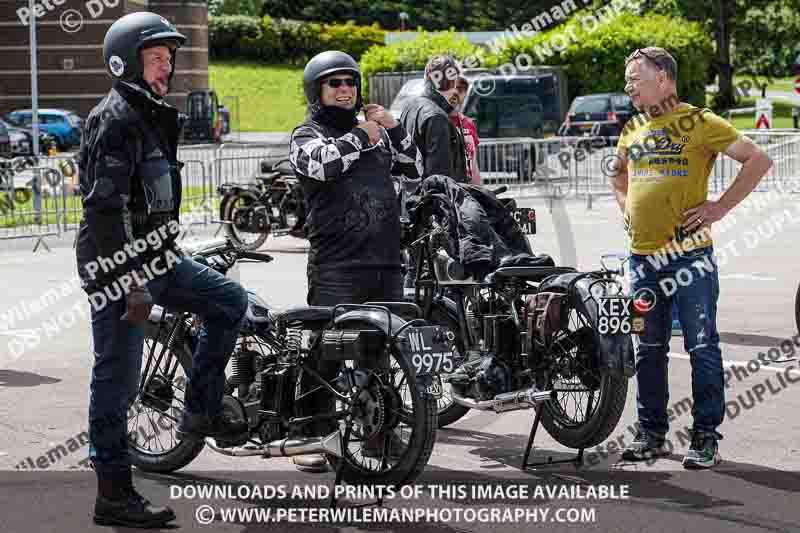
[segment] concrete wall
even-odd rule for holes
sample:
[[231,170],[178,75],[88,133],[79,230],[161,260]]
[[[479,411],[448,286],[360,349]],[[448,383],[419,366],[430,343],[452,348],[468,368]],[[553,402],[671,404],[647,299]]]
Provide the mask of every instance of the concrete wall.
[[[39,0],[41,15],[37,20],[39,106],[72,109],[83,117],[107,92],[113,82],[102,62],[102,44],[105,33],[112,23],[128,12],[147,10],[158,13],[173,22],[188,39],[186,45],[179,51],[172,93],[167,99],[182,110],[187,92],[208,87],[208,40],[207,9],[205,0]],[[0,0],[0,115],[15,109],[31,108],[31,87],[29,26],[21,20],[18,10],[28,2],[24,0]]]

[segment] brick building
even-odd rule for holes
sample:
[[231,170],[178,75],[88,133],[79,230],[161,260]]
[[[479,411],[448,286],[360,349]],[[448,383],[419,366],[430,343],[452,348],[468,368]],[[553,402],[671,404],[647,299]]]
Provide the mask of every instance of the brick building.
[[[208,41],[207,8],[205,0],[37,0],[37,46],[39,108],[61,108],[73,110],[83,117],[106,94],[113,81],[103,66],[102,47],[104,35],[112,23],[127,13],[146,10],[155,12],[170,20],[189,39],[179,53],[171,93],[167,100],[183,110],[186,96],[190,90],[208,88]],[[29,35],[27,0],[0,0],[0,115],[15,109],[31,108],[30,40]]]

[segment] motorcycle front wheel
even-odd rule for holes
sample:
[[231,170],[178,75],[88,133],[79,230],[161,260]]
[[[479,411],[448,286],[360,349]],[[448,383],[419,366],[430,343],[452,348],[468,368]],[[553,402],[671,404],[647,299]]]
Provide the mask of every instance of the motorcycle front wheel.
[[193,354],[185,342],[169,351],[169,339],[173,324],[167,321],[161,325],[148,322],[145,327],[145,338],[139,390],[128,412],[127,442],[132,464],[141,470],[149,472],[168,473],[184,467],[194,460],[204,448],[205,440],[177,440],[176,430],[183,414],[185,390]]

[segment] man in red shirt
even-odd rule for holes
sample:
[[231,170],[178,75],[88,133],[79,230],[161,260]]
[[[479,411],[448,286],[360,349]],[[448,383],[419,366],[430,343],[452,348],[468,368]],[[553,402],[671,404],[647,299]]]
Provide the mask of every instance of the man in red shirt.
[[476,127],[474,123],[471,119],[460,112],[460,110],[463,106],[469,86],[469,82],[462,76],[458,78],[457,84],[459,103],[453,109],[449,116],[454,125],[462,132],[464,138],[467,166],[467,173],[472,184],[480,185],[480,174],[476,159],[477,147],[479,140]]

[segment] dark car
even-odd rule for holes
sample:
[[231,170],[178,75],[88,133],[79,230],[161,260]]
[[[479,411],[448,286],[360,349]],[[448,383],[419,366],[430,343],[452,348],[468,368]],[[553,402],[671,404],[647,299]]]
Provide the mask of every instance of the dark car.
[[[566,76],[557,68],[540,68],[538,72],[511,76],[476,70],[467,70],[465,74],[471,85],[463,106],[463,112],[475,122],[479,139],[519,137],[546,138],[555,135],[566,111]],[[423,94],[424,82],[422,77],[408,80],[402,87],[391,104],[389,111],[397,120],[410,100]]]
[[217,95],[215,91],[208,89],[190,91],[186,101],[186,107],[187,121],[183,130],[183,142],[210,142],[215,143],[219,141],[223,133],[223,120]]
[[559,131],[560,136],[587,136],[614,137],[618,136],[629,119],[637,113],[629,96],[624,93],[603,93],[576,97],[573,101],[567,114],[566,118]]
[[[29,128],[18,127],[0,119],[0,125],[7,130],[10,144],[11,157],[26,156],[32,155],[33,149],[33,130]],[[39,155],[55,155],[56,145],[55,139],[45,131],[39,130]]]
[[12,156],[10,137],[7,128],[0,122],[0,157],[7,158],[13,157]]
[[795,58],[794,63],[792,69],[793,74],[798,75],[800,75],[800,54],[797,54],[799,55]]

